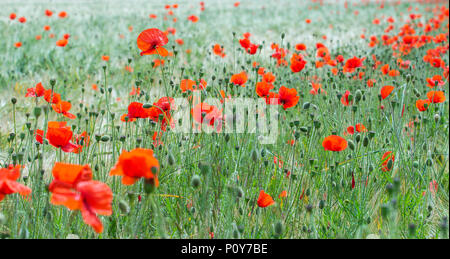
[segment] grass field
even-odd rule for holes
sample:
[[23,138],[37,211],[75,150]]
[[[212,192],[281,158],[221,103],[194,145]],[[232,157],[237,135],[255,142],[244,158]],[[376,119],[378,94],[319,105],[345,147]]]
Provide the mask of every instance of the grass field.
[[[376,1],[244,0],[240,2],[224,0],[186,1],[14,1],[0,0],[0,118],[0,238],[289,238],[431,238],[448,238],[449,192],[449,108],[448,104],[449,44],[449,7],[446,1]],[[276,125],[276,131],[265,133],[262,126],[249,120],[254,115]],[[261,109],[242,108],[259,101],[266,105]],[[232,123],[245,125],[241,131],[228,126]],[[231,114],[227,112],[227,103],[236,105]],[[178,130],[182,121],[187,122],[187,130]]]

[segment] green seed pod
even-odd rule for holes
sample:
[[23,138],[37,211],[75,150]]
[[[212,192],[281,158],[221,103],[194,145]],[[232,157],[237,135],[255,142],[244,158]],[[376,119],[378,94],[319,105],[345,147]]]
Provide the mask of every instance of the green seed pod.
[[355,150],[355,145],[353,141],[352,140],[348,140],[348,146],[351,150]]
[[433,164],[433,162],[431,158],[429,156],[426,161],[426,165],[429,167],[431,167]]
[[363,146],[366,147],[369,145],[369,139],[366,135],[363,139]]
[[125,200],[121,199],[120,199],[119,203],[119,207],[120,211],[124,214],[128,214],[130,210],[130,208],[128,204]]
[[319,209],[323,210],[321,209],[323,209],[325,205],[325,201],[324,200],[320,200],[319,203]]
[[107,135],[103,135],[105,136],[102,136],[100,140],[103,142],[108,142],[110,139],[111,138]]
[[11,98],[11,102],[14,106],[17,102],[17,98],[13,97]]
[[6,223],[6,218],[0,211],[0,225],[5,225]]
[[361,90],[358,89],[355,93],[355,100],[357,104],[361,99],[362,97],[362,93]]
[[359,143],[361,139],[361,135],[360,134],[356,134],[355,139],[357,143]]
[[387,218],[387,217],[389,213],[390,209],[388,204],[383,204],[381,207],[381,213],[383,218]]
[[191,184],[193,188],[198,188],[200,186],[201,182],[200,176],[196,175],[194,175],[191,180]]
[[413,163],[413,167],[417,169],[418,167],[419,169],[419,162],[418,161],[414,161]]
[[371,139],[375,136],[375,132],[374,131],[370,131],[368,134],[369,138]]
[[257,149],[253,149],[251,153],[251,159],[255,162],[257,162],[259,158],[258,153],[256,150]]
[[282,234],[284,229],[283,222],[281,221],[277,221],[274,225],[274,230],[275,236],[280,237]]
[[310,108],[310,103],[309,102],[305,102],[303,105],[303,109],[305,109],[305,110]]
[[151,108],[152,106],[153,105],[149,103],[145,103],[144,105],[143,103],[143,108],[148,109],[146,108]]
[[388,170],[392,170],[393,166],[393,162],[392,159],[389,159],[387,163],[387,165],[386,165]]
[[167,161],[168,159],[168,164],[170,165],[174,165],[175,163],[175,159],[172,153],[169,153],[168,156]]
[[35,118],[39,118],[42,112],[42,111],[41,107],[36,106],[35,108],[34,106],[33,112],[33,116],[34,114]]

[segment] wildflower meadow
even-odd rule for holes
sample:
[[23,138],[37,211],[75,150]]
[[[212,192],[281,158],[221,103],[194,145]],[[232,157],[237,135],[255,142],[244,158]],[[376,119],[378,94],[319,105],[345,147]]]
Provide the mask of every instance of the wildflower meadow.
[[139,1],[0,0],[0,239],[383,239],[448,239],[449,193],[449,5],[447,1],[329,0],[215,0]]

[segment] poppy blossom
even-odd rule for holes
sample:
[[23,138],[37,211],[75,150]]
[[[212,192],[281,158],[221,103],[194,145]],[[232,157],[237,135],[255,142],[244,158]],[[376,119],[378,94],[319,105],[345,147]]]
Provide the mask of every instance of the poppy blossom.
[[108,216],[112,214],[112,206],[113,194],[109,186],[101,182],[92,180],[92,173],[90,167],[87,165],[83,166],[70,164],[56,163],[52,171],[54,179],[48,188],[51,193],[51,203],[54,205],[62,205],[66,207],[70,210],[80,210],[84,222],[92,227],[97,233],[101,233],[103,230],[103,225],[97,215],[103,215]]
[[258,82],[256,85],[256,91],[257,95],[261,97],[265,97],[269,95],[270,90],[274,88],[274,86],[270,83],[264,82],[264,81],[262,82]]
[[46,9],[45,11],[45,15],[49,17],[51,17],[53,13],[51,10]]
[[160,30],[156,28],[151,28],[143,31],[139,34],[137,40],[137,44],[138,48],[142,51],[140,54],[141,56],[146,55],[150,55],[157,54],[163,57],[168,56],[168,51],[162,47],[168,43],[168,39],[166,35]]
[[17,42],[13,45],[17,48],[20,48],[22,46],[22,42]]
[[83,147],[84,147],[88,146],[90,142],[90,138],[87,133],[85,130],[82,134],[76,135],[75,136],[75,144],[77,147],[72,152],[77,154],[81,152]]
[[9,195],[14,193],[18,193],[23,196],[27,196],[31,193],[31,189],[17,182],[20,176],[20,170],[21,166],[19,165],[9,165],[8,168],[0,168],[0,202],[4,199],[6,195]]
[[68,44],[68,40],[66,39],[61,39],[57,41],[56,44],[58,47],[64,47]]
[[273,205],[275,203],[273,199],[270,195],[266,193],[262,190],[261,190],[258,198],[257,203],[258,206],[263,208],[266,207]]
[[39,97],[44,96],[45,88],[43,87],[41,82],[39,82],[36,86],[32,88],[28,88],[25,97]]
[[11,13],[10,16],[9,16],[11,20],[13,20],[18,16],[14,13]]
[[109,61],[109,56],[105,55],[101,57],[103,61]]
[[356,68],[362,67],[363,63],[363,62],[365,59],[365,57],[360,59],[361,58],[355,57],[354,57],[347,60],[344,65],[343,72],[346,73],[350,73],[354,72]]
[[348,142],[343,138],[339,136],[335,135],[330,135],[323,140],[322,145],[323,146],[325,150],[337,152],[342,151],[346,149],[348,145]]
[[435,75],[431,78],[427,78],[428,87],[433,88],[436,86],[441,86],[445,85],[445,83],[442,79],[442,76],[440,75]]
[[423,100],[420,100],[420,99],[416,101],[416,108],[420,111],[422,112],[427,110],[431,102],[431,101],[427,99]]
[[446,99],[445,95],[443,91],[430,91],[427,93],[427,97],[430,102],[435,103],[441,103],[445,101]]
[[70,142],[72,138],[73,133],[69,127],[65,125],[68,123],[64,122],[51,121],[49,122],[48,123],[48,127],[46,135],[47,140],[48,139],[49,143],[55,147],[60,148],[65,152],[72,152],[77,146],[74,144]]
[[57,104],[61,102],[61,98],[60,94],[56,93],[50,89],[48,89],[44,91],[44,99],[48,102],[53,104]]
[[283,105],[283,108],[286,110],[288,108],[294,107],[298,102],[300,97],[298,96],[297,95],[297,90],[294,88],[290,88],[290,89],[283,86],[281,86],[279,90],[279,103]]
[[297,51],[302,51],[306,50],[306,45],[302,43],[299,43],[298,45],[297,43],[295,47]]
[[385,85],[387,86],[383,86],[380,92],[382,100],[383,99],[384,99],[388,97],[394,89],[396,87],[389,85]]
[[189,20],[194,23],[198,22],[199,18],[195,15],[192,15],[188,17],[188,21]]
[[21,23],[25,23],[26,22],[26,18],[25,17],[21,17],[17,20]]
[[293,73],[297,73],[303,70],[304,69],[307,62],[303,57],[301,54],[293,53],[293,55],[290,60],[291,62],[290,68]]
[[247,72],[243,71],[240,73],[232,75],[231,79],[230,80],[233,84],[238,85],[244,87],[245,87],[245,83],[246,83],[248,78],[246,73]]
[[60,18],[64,18],[67,17],[67,13],[65,11],[61,11],[58,15]]
[[383,172],[386,172],[391,170],[393,168],[389,168],[388,165],[389,160],[392,160],[393,163],[395,160],[395,155],[392,154],[392,151],[388,151],[384,153],[381,159],[382,161],[382,166],[381,168]]
[[345,94],[341,97],[341,103],[345,106],[350,106],[353,102],[354,101],[349,99],[350,94],[351,94],[349,90],[346,90]]
[[71,108],[71,103],[66,101],[62,101],[56,104],[52,104],[52,106],[53,110],[57,113],[59,113],[66,117],[70,119],[75,119],[76,117],[75,115],[69,112],[69,111]]
[[195,105],[193,109],[191,109],[191,115],[193,115],[193,119],[198,123],[202,124],[205,123],[211,127],[215,127],[215,125],[217,125],[216,129],[217,131],[221,131],[222,126],[223,116],[221,112],[216,106],[207,104],[208,103],[197,103],[199,104]]
[[215,44],[213,47],[213,51],[215,55],[221,56],[222,58],[226,56],[226,54],[225,54],[223,49],[219,44]]
[[128,152],[124,150],[119,157],[117,162],[115,166],[110,170],[110,175],[117,175],[122,176],[122,183],[125,185],[131,185],[141,178],[144,178],[152,183],[156,188],[159,184],[158,180],[159,164],[158,160],[154,156],[153,150],[149,149],[137,148]]

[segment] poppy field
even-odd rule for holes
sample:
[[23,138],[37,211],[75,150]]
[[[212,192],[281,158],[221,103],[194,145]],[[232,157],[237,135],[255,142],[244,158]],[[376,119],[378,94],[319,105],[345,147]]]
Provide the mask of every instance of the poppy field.
[[379,239],[447,239],[449,207],[449,109],[448,103],[449,53],[449,6],[447,1],[321,0],[293,0],[117,1],[0,1],[0,119],[0,238],[13,239],[75,238],[128,239],[158,238],[181,239]]

